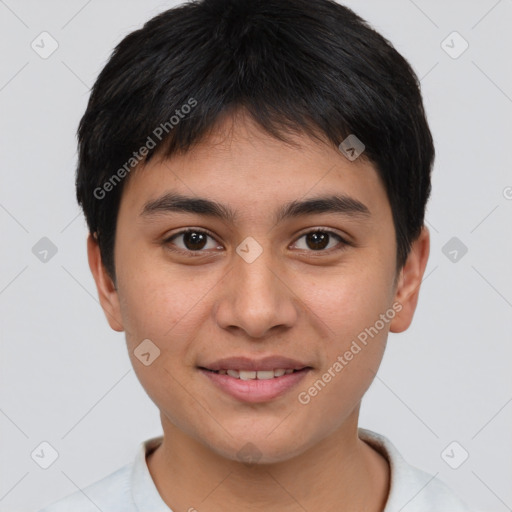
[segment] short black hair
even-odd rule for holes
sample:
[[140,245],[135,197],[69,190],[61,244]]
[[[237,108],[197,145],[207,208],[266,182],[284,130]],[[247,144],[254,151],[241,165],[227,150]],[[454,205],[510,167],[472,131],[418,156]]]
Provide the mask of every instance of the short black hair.
[[147,161],[157,152],[166,157],[189,150],[209,133],[223,116],[244,110],[269,134],[285,142],[287,134],[302,133],[338,146],[347,136],[354,134],[365,146],[363,156],[374,165],[384,185],[391,207],[396,234],[398,271],[405,263],[412,243],[420,234],[431,187],[430,175],[435,152],[422,101],[419,80],[409,64],[388,41],[351,10],[331,0],[194,0],[161,13],[127,36],[118,44],[93,86],[87,108],[78,128],[79,157],[76,180],[77,198],[84,212],[90,232],[97,237],[104,266],[115,282],[114,247],[118,210],[124,183],[139,161]]

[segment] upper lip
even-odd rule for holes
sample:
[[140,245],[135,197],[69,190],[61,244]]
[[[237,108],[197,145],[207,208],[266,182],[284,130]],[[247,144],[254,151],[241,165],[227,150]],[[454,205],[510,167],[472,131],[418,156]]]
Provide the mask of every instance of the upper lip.
[[214,362],[199,366],[202,368],[215,371],[224,370],[239,370],[250,371],[282,369],[292,369],[299,370],[310,366],[305,363],[290,358],[279,356],[269,356],[261,359],[255,359],[244,357],[232,357],[220,359]]

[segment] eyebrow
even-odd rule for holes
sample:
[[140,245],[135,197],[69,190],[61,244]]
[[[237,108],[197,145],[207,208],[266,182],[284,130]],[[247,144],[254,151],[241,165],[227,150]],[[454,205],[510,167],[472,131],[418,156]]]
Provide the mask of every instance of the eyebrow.
[[[167,193],[162,196],[145,204],[141,212],[141,216],[146,217],[157,216],[171,212],[190,213],[216,218],[228,222],[235,223],[238,217],[236,212],[226,205],[209,199],[193,197],[175,193]],[[285,220],[313,214],[330,213],[335,213],[352,217],[367,218],[371,216],[369,208],[357,199],[344,195],[327,195],[300,201],[292,201],[283,205],[275,214],[275,224]]]

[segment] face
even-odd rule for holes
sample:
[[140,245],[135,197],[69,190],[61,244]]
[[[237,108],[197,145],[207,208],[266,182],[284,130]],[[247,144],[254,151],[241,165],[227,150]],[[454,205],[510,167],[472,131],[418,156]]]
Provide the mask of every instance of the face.
[[373,379],[382,358],[388,332],[404,330],[411,321],[428,252],[428,233],[423,232],[402,272],[396,277],[396,242],[391,210],[384,188],[373,166],[361,158],[349,162],[340,151],[304,136],[294,136],[294,146],[279,141],[261,131],[249,118],[225,119],[212,136],[185,154],[167,160],[155,159],[133,173],[125,187],[119,210],[115,249],[116,287],[112,285],[102,268],[97,247],[90,239],[89,256],[103,305],[113,329],[125,331],[129,353],[139,381],[160,410],[163,423],[171,425],[221,456],[235,460],[252,449],[261,462],[283,461],[302,453],[356,421],[360,400]]

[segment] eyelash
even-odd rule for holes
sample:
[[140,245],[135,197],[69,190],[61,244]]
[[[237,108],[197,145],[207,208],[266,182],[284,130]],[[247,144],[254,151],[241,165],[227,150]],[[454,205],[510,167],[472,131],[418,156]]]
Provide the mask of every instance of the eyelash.
[[[170,246],[173,240],[178,237],[192,232],[206,235],[216,241],[215,237],[209,232],[202,229],[187,228],[166,238],[163,242],[167,249],[173,252],[189,256],[196,257],[204,256],[206,250],[199,250],[195,251],[189,250],[177,249]],[[348,246],[353,245],[337,233],[329,229],[323,228],[315,228],[303,233],[298,237],[294,243],[311,233],[325,233],[338,239],[340,243],[339,246],[325,250],[320,250],[316,251],[312,250],[304,250],[313,254],[326,253],[330,254],[330,253],[344,250]]]

